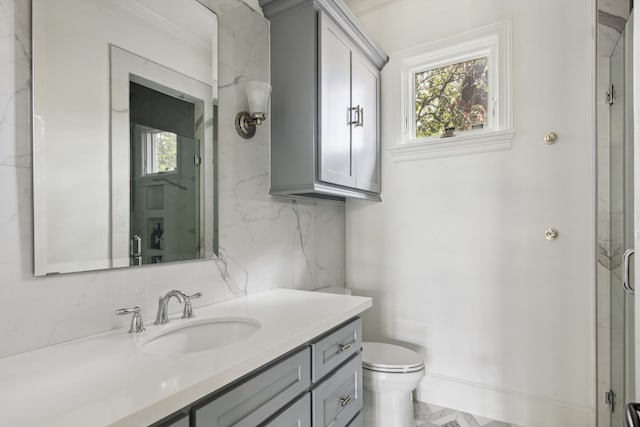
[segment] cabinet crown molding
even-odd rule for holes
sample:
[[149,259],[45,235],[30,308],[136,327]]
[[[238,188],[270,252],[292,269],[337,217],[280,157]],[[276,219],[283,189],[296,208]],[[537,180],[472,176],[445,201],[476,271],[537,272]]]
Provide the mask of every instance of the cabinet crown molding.
[[259,3],[263,10],[264,16],[269,19],[288,12],[302,6],[313,4],[316,9],[321,10],[331,17],[340,28],[373,64],[381,71],[389,59],[388,55],[369,34],[346,4],[341,0],[259,0]]

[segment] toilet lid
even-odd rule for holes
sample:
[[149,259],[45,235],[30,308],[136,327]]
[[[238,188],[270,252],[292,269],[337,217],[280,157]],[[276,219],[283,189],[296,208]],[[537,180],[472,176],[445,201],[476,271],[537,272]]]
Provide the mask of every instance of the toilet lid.
[[424,362],[420,354],[410,349],[399,346],[386,343],[372,342],[362,342],[363,349],[362,354],[363,364],[363,368],[380,372],[414,372],[424,369]]

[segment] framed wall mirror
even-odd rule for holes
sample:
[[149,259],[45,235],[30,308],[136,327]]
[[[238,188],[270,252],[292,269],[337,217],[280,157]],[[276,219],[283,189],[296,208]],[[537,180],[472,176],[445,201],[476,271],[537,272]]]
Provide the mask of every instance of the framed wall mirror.
[[195,0],[32,0],[33,80],[33,130],[34,268],[36,276],[210,258],[217,252],[215,140],[218,97],[217,38],[217,15]]

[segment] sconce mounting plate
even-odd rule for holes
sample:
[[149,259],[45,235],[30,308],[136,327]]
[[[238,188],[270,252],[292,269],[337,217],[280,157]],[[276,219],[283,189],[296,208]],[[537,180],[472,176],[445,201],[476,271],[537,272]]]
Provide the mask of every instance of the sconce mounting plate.
[[248,112],[245,111],[237,113],[235,121],[235,126],[237,131],[240,136],[246,139],[250,139],[255,135],[256,131],[256,125],[254,120]]

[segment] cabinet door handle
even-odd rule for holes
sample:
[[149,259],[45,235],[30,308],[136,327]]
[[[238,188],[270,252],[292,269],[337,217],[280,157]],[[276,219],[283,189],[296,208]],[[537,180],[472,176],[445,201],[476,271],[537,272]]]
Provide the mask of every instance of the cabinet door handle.
[[340,403],[342,407],[346,407],[350,402],[352,400],[352,396],[350,395],[347,396],[342,398],[340,398]]
[[[361,126],[360,124],[362,120],[361,115],[363,110],[359,105],[355,107],[348,108],[348,125]],[[354,110],[356,114],[356,118],[357,119],[353,120],[353,114]]]
[[358,115],[357,113],[358,122],[356,123],[356,127],[363,127],[364,125],[364,107],[362,107],[358,106]]
[[350,342],[349,344],[339,344],[338,346],[340,351],[342,352],[348,350],[351,346]]
[[350,126],[358,123],[353,121],[353,114],[354,108],[350,107],[348,107],[347,110],[347,122],[348,126]]

